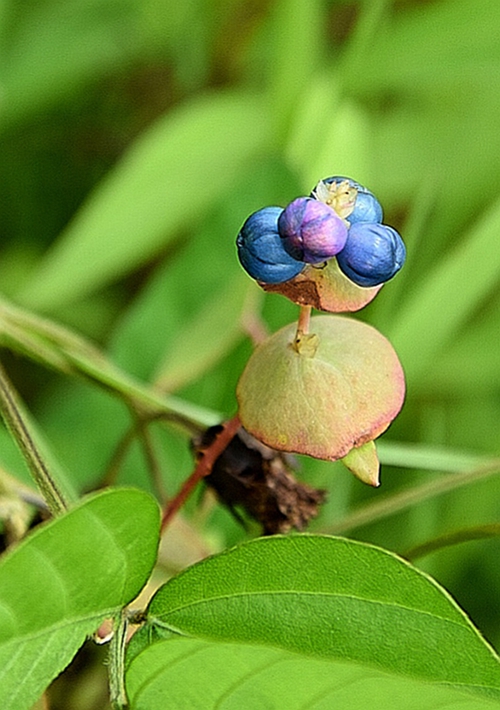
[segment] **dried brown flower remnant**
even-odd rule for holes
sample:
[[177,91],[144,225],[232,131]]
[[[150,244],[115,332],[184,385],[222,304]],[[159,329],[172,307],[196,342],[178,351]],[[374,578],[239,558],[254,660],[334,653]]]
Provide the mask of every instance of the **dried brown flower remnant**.
[[[204,478],[205,483],[215,491],[221,501],[238,517],[234,507],[239,506],[263,526],[263,534],[285,533],[293,529],[301,531],[306,528],[311,519],[317,516],[319,507],[325,500],[325,491],[316,489],[297,481],[291,471],[291,456],[275,450],[261,443],[241,427],[222,454],[217,458],[210,474]],[[218,433],[220,427],[216,426],[208,429],[193,441],[193,447],[197,454],[207,447]]]

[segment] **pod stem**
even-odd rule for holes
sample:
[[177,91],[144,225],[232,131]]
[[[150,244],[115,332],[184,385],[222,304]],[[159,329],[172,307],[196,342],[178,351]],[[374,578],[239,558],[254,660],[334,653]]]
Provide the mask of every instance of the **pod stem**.
[[310,321],[311,317],[312,306],[307,305],[305,306],[300,306],[299,318],[298,319],[297,329],[296,340],[300,339],[301,336],[309,334]]
[[309,333],[312,307],[310,306],[301,306],[297,325],[297,329],[294,340],[291,347],[301,356],[310,358],[314,357],[319,343],[318,335]]

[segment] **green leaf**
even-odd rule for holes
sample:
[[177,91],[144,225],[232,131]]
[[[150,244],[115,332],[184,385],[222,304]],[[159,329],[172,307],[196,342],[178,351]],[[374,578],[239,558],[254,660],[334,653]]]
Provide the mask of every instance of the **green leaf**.
[[0,129],[11,125],[16,121],[28,119],[64,100],[74,99],[75,94],[86,89],[92,94],[93,87],[104,79],[109,79],[112,72],[130,71],[132,64],[157,60],[159,51],[164,62],[168,56],[173,70],[183,85],[187,83],[192,87],[205,83],[209,69],[208,45],[210,36],[209,27],[218,10],[197,1],[186,3],[159,3],[154,0],[86,0],[76,3],[66,3],[62,6],[53,2],[43,2],[14,9],[11,2],[0,3],[0,30],[8,40],[0,43],[2,74],[2,113],[0,117]]
[[[28,11],[11,11],[7,28],[9,34],[8,51],[3,53],[2,59],[4,100],[2,104],[2,123],[9,124],[46,108],[75,90],[81,85],[92,81],[127,61],[128,57],[137,51],[137,32],[138,10],[129,2],[116,3],[111,0],[87,0],[81,3],[68,3],[61,7],[49,2],[37,3]],[[129,41],[122,41],[125,33]]]
[[436,582],[394,554],[359,542],[325,536],[295,535],[257,539],[198,563],[164,585],[152,599],[148,612],[149,624],[161,626],[183,634],[207,639],[271,645],[315,656],[356,661],[392,672],[406,674],[428,680],[488,690],[500,698],[500,662],[458,606]]
[[[192,235],[187,243],[173,255],[168,256],[125,310],[115,327],[110,346],[114,360],[130,373],[150,381],[161,362],[176,344],[176,335],[185,329],[186,323],[196,323],[201,317],[200,313],[211,301],[215,305],[217,298],[233,281],[238,295],[242,296],[243,282],[254,285],[254,308],[260,310],[260,290],[244,272],[237,259],[235,241],[237,234],[248,215],[266,204],[286,204],[299,188],[288,170],[279,159],[268,156],[260,156],[248,164],[233,184],[231,200],[222,200]],[[223,327],[219,327],[210,334],[210,342],[224,337],[225,322]],[[203,391],[203,402],[207,405],[207,392]],[[234,314],[232,304],[228,303],[225,307]],[[234,409],[233,399],[227,412]],[[224,311],[223,303],[219,303],[219,308]],[[210,255],[208,269],[206,255]],[[196,345],[198,350],[202,343]]]
[[295,110],[292,130],[285,148],[287,156],[299,173],[304,190],[310,191],[317,182],[333,173],[351,176],[366,185],[371,185],[372,173],[371,159],[373,155],[372,130],[368,116],[364,110],[352,100],[341,95],[336,76],[323,70],[312,76]]
[[[149,381],[166,355],[175,345],[176,335],[184,329],[187,322],[195,322],[200,311],[234,280],[237,293],[242,295],[243,282],[254,284],[255,299],[262,295],[259,288],[245,274],[237,259],[235,239],[247,215],[266,204],[286,204],[299,188],[288,170],[279,159],[267,156],[260,156],[248,164],[233,184],[230,200],[222,200],[204,220],[200,228],[192,233],[188,242],[173,255],[168,256],[125,310],[115,327],[110,345],[114,360],[129,372]],[[224,328],[218,327],[210,336],[210,340],[218,340]],[[261,305],[259,300],[253,306]]]
[[[476,398],[479,393],[489,395],[500,386],[500,373],[498,351],[499,312],[500,300],[498,296],[488,301],[488,312],[484,315],[484,305],[468,320],[467,327],[462,329],[459,335],[450,342],[426,374],[425,382],[421,382],[421,387],[435,395],[436,392],[445,393],[448,397],[470,393]],[[475,278],[481,278],[482,274],[477,274]]]
[[156,376],[155,383],[162,391],[174,391],[197,378],[226,355],[242,336],[245,313],[254,311],[261,293],[242,271],[215,294],[215,295],[177,334],[172,347],[168,350]]
[[295,324],[288,325],[270,337],[254,351],[238,383],[237,391],[240,418],[244,427],[257,438],[273,448],[333,460],[344,457],[354,447],[358,447],[374,438],[384,431],[400,410],[404,395],[404,378],[399,361],[389,342],[374,328],[355,320],[337,316],[319,316],[311,319],[309,335],[297,341]]
[[161,119],[139,138],[84,206],[41,264],[19,296],[24,303],[36,305],[37,309],[53,308],[90,292],[125,274],[153,257],[182,229],[190,229],[230,187],[250,157],[267,144],[269,130],[265,112],[257,95],[244,93],[205,95]]
[[427,683],[393,674],[385,674],[367,666],[313,658],[267,647],[232,644],[218,644],[192,639],[176,639],[157,643],[140,654],[131,665],[127,675],[127,686],[131,710],[162,710],[166,707],[188,708],[194,710],[264,710],[283,708],[290,710],[329,710],[336,708],[383,710],[394,708],[401,710],[435,710],[441,706],[451,710],[486,710],[500,707],[498,703],[489,699],[471,696],[455,689]]
[[275,5],[268,32],[272,33],[272,57],[267,67],[269,74],[270,97],[273,107],[273,116],[280,122],[279,129],[287,130],[290,117],[294,113],[297,101],[313,76],[321,61],[325,34],[323,22],[324,15],[321,3],[316,0],[280,0]]
[[442,88],[443,84],[465,85],[476,90],[478,86],[491,92],[492,82],[498,81],[498,75],[494,70],[499,57],[496,29],[500,20],[500,8],[496,0],[486,0],[481,7],[481,12],[475,12],[477,6],[473,0],[444,0],[423,9],[414,4],[406,11],[391,13],[390,21],[386,22],[373,37],[369,55],[364,57],[363,72],[356,63],[349,72],[350,66],[345,67],[350,84],[355,88],[369,89],[406,90],[411,86],[412,91],[428,91],[436,86]]
[[106,490],[89,499],[65,515],[39,528],[10,553],[5,555],[0,563],[0,705],[3,710],[22,710],[31,706],[55,676],[66,667],[88,634],[95,630],[102,619],[112,615],[136,597],[147,580],[155,561],[158,541],[159,513],[158,506],[150,496],[137,490]]
[[[436,358],[457,333],[465,321],[494,288],[500,275],[500,260],[491,257],[496,253],[500,223],[500,202],[497,202],[456,249],[436,264],[434,269],[399,309],[388,334],[403,362],[409,386],[417,385]],[[467,278],[471,268],[481,278]]]

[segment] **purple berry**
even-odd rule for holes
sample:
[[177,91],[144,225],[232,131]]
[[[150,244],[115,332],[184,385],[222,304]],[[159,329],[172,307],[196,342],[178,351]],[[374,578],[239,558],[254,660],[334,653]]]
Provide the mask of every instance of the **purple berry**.
[[337,256],[338,265],[344,274],[357,285],[365,287],[372,287],[383,283],[392,278],[403,265],[406,257],[406,250],[403,242],[397,231],[386,225],[362,222],[357,222],[350,227],[348,237],[344,249]]
[[310,197],[299,197],[290,203],[280,215],[278,221],[278,228],[284,248],[293,258],[312,264],[320,263],[334,256],[344,247],[347,237],[347,226],[332,208],[322,202]]
[[285,251],[278,230],[278,218],[283,211],[281,207],[266,207],[252,214],[245,222],[236,240],[239,258],[243,267],[252,278],[262,282],[272,284],[285,282],[299,274],[305,267],[304,263],[295,259]]

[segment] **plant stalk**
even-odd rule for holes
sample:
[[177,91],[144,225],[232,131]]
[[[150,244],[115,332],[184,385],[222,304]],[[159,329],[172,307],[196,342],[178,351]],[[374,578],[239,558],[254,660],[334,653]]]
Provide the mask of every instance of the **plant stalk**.
[[298,319],[296,339],[300,339],[300,336],[309,334],[311,314],[312,310],[312,306],[300,306],[299,318]]
[[114,710],[126,710],[128,707],[128,701],[126,693],[124,675],[125,677],[125,649],[129,624],[128,619],[128,613],[126,609],[122,609],[114,620],[113,629],[113,635],[110,643],[108,660],[110,693],[112,705]]
[[62,514],[68,509],[68,505],[63,495],[51,474],[45,461],[22,415],[18,396],[2,365],[0,363],[0,411],[6,425],[15,440],[50,511],[54,516]]
[[375,502],[363,505],[334,524],[327,526],[324,532],[328,534],[345,534],[354,529],[377,522],[395,514],[399,513],[425,501],[458,489],[481,481],[499,474],[500,470],[500,459],[496,458],[469,470],[454,474],[446,475],[430,482],[389,495]]
[[161,533],[163,533],[173,517],[184,503],[194,489],[198,482],[211,473],[213,467],[217,459],[227,447],[236,434],[241,425],[238,415],[223,424],[223,428],[210,445],[200,453],[198,461],[194,471],[184,483],[179,492],[170,502],[167,506],[162,519],[161,528]]
[[500,524],[494,523],[471,527],[445,534],[413,547],[404,553],[403,556],[411,561],[420,558],[444,548],[471,541],[488,539],[496,537],[500,537]]

